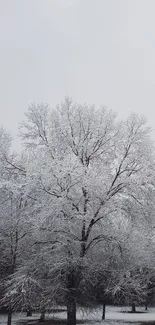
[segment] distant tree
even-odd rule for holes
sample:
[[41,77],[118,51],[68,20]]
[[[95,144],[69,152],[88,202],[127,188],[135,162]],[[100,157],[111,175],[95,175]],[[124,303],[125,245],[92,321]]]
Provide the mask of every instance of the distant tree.
[[147,227],[147,223],[146,221],[145,228],[141,226],[139,230],[139,225],[133,224],[131,229],[129,228],[124,235],[125,240],[121,242],[121,249],[122,251],[121,258],[117,267],[115,264],[113,269],[109,278],[108,284],[106,288],[106,293],[112,297],[113,301],[124,305],[131,306],[131,311],[136,313],[136,306],[140,305],[145,304],[148,298],[147,298],[151,293],[151,284],[154,277],[154,266],[152,262],[152,257],[153,239],[150,243],[151,235],[151,229]]
[[[11,140],[7,133],[2,128],[0,134],[0,162],[1,166],[0,179],[0,241],[1,257],[0,266],[1,278],[0,280],[3,284],[2,288],[4,289],[4,282],[14,274],[19,266],[22,266],[22,261],[28,257],[29,249],[32,235],[33,203],[30,192],[27,188],[26,174],[24,165],[25,161],[22,157],[18,157],[14,154],[11,153]],[[8,325],[12,324],[11,323],[12,308],[10,303],[8,306]],[[1,295],[1,302],[3,301],[3,297]]]

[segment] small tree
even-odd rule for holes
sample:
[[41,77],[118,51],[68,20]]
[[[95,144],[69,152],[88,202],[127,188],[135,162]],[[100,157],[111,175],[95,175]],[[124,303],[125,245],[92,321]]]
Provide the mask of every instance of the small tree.
[[9,309],[10,307],[12,311],[25,310],[31,310],[37,306],[40,306],[41,302],[41,297],[42,289],[38,281],[34,279],[35,278],[30,275],[32,274],[26,274],[25,270],[19,270],[10,276],[3,284],[5,289],[5,293],[2,299],[1,300],[1,305],[5,306]]

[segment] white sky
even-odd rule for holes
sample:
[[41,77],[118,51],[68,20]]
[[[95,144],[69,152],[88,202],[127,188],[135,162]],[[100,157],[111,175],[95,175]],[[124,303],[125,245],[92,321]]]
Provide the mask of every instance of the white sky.
[[[123,117],[132,111],[146,115],[151,125],[155,130],[155,0],[0,0],[0,122],[15,135],[17,134],[18,123],[23,119],[24,113],[31,102],[47,102],[51,105],[55,105],[63,100],[66,95],[70,96],[76,101],[99,105],[105,105],[115,110]],[[18,148],[18,141],[14,143]]]

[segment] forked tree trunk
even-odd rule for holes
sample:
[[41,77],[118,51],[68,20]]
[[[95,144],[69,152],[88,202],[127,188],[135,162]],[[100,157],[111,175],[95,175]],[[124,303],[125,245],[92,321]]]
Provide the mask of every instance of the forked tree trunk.
[[8,312],[7,325],[11,325],[12,317],[12,312],[10,311]]
[[133,314],[134,313],[136,312],[136,307],[134,303],[133,303],[131,307],[133,308],[131,310]]
[[76,325],[76,301],[75,299],[71,294],[70,297],[68,295],[67,308],[67,325]]
[[103,301],[103,305],[102,316],[102,320],[106,319],[105,318],[105,315],[106,305]]

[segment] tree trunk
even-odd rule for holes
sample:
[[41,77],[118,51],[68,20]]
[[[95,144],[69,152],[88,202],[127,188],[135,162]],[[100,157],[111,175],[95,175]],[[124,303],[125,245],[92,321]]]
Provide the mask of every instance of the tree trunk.
[[7,325],[11,325],[12,317],[12,312],[10,310],[8,313]]
[[148,310],[148,306],[146,304],[145,306],[145,310],[147,311]]
[[133,303],[131,307],[132,307],[132,311],[131,309],[132,313],[134,313],[136,312],[136,307],[134,303]]
[[44,322],[45,320],[45,311],[44,309],[41,313],[41,315],[39,321],[40,322]]
[[102,316],[102,320],[106,319],[105,318],[105,312],[106,306],[104,302],[103,303],[103,309],[102,313],[103,311]]
[[75,298],[71,295],[72,296],[68,297],[67,306],[67,325],[76,325],[76,302]]
[[27,311],[27,317],[32,316],[32,310],[30,306]]

